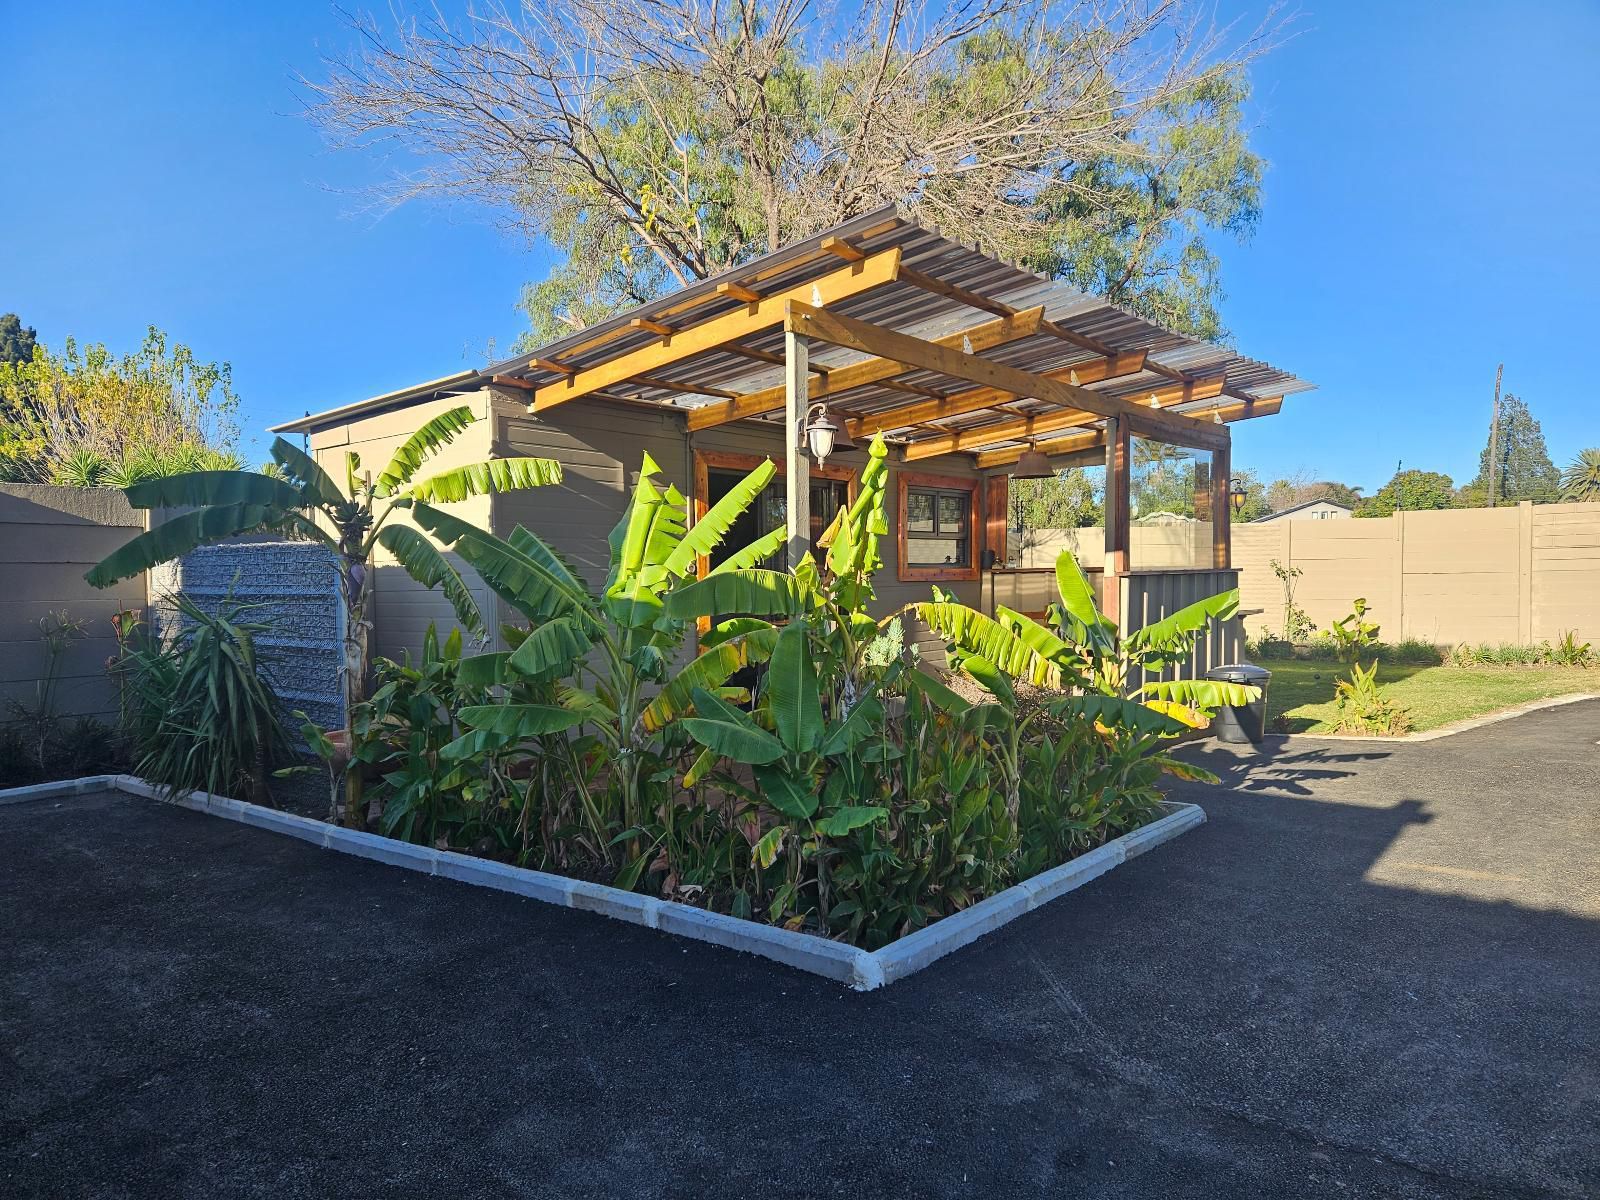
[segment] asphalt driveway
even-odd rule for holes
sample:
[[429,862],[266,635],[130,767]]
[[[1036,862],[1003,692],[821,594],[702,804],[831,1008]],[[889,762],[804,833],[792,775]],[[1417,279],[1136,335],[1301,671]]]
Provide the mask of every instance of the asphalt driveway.
[[1253,757],[1204,746],[1189,750],[1225,776],[1223,788],[1182,788],[1207,807],[1210,823],[886,991],[861,996],[774,964],[594,917],[353,859],[213,818],[120,795],[0,806],[0,1195],[8,1197],[678,1197],[817,1196],[908,1197],[1597,1196],[1600,1184],[1600,703],[1590,701],[1429,743],[1381,747],[1292,739]]

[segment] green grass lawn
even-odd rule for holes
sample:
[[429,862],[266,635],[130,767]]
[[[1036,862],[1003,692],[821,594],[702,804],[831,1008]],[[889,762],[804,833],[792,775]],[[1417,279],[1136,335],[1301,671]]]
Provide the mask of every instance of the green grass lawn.
[[[1581,692],[1600,693],[1600,668],[1559,667],[1469,668],[1391,664],[1380,664],[1378,676],[1383,692],[1411,711],[1414,731],[1424,731],[1540,699]],[[1272,672],[1268,696],[1269,722],[1283,714],[1289,732],[1330,732],[1334,713],[1333,688],[1342,664],[1327,661],[1271,660],[1259,664]]]

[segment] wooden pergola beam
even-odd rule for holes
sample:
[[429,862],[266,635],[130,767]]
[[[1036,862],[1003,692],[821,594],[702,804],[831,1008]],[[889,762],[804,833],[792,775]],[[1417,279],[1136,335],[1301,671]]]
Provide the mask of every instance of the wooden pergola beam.
[[[1043,317],[1042,306],[944,336],[930,343],[960,352],[969,347],[972,353],[1036,335]],[[812,382],[808,393],[811,403],[852,389],[887,382],[894,376],[914,369],[912,365],[876,356],[865,361],[838,367]],[[719,404],[709,404],[695,409],[689,414],[688,427],[693,431],[715,427],[732,421],[761,415],[783,408],[786,388],[777,385]]]
[[[905,460],[912,461],[958,451],[971,451],[1000,442],[1033,438],[1082,425],[1096,419],[1096,415],[1079,409],[1067,409],[1027,416],[1020,419],[957,431],[944,431],[943,436],[918,440],[905,447]],[[1198,380],[1179,385],[1169,385],[1151,392],[1145,402],[1149,407],[1169,407],[1186,402],[1213,398],[1220,395],[1224,379],[1219,375],[1209,380]]]
[[[939,398],[928,403],[912,405],[860,417],[847,422],[848,435],[853,438],[869,437],[875,434],[1000,406],[1017,398],[1013,393],[987,387],[982,387]],[[1146,351],[1138,350],[1041,372],[1045,378],[1086,384],[1137,374],[1145,368]]]
[[656,341],[552,383],[541,386],[534,392],[532,411],[539,412],[603,390],[642,374],[649,374],[693,356],[785,324],[787,305],[820,295],[829,304],[895,281],[900,268],[900,249],[895,247],[853,262],[819,278],[767,296],[754,303],[695,325],[658,334]]
[[787,328],[817,340],[906,363],[911,366],[1020,395],[1030,396],[1065,407],[1080,407],[1099,416],[1124,416],[1136,430],[1142,427],[1177,444],[1211,448],[1222,440],[1200,421],[1160,410],[1143,408],[1134,402],[1035,374],[973,354],[964,353],[798,301],[790,301]]
[[[1223,405],[1213,411],[1225,425],[1255,417],[1274,415],[1281,410],[1283,397],[1239,401]],[[1067,454],[1104,445],[1104,430],[1088,430],[1073,435],[1039,441],[1033,448],[1051,457]],[[976,454],[977,465],[982,469],[1004,466],[1018,461],[1028,447],[1020,446]],[[1212,413],[1207,412],[1206,417],[1208,422],[1213,420]]]

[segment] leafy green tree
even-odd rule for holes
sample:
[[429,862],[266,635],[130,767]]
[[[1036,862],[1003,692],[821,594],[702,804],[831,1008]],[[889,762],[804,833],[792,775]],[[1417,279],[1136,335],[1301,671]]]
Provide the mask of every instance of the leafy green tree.
[[1493,430],[1481,453],[1478,475],[1462,489],[1460,500],[1461,507],[1487,506],[1490,502],[1490,456],[1492,447],[1496,455],[1493,473],[1493,503],[1498,505],[1528,500],[1541,503],[1556,500],[1561,475],[1552,461],[1539,423],[1521,398],[1508,393],[1501,401],[1497,437]]
[[[451,518],[432,505],[560,482],[561,464],[541,457],[495,459],[416,478],[423,464],[477,418],[462,405],[432,418],[402,443],[377,479],[361,474],[359,456],[347,452],[344,490],[315,460],[282,437],[275,440],[270,451],[279,471],[273,475],[244,470],[197,471],[144,481],[124,490],[136,509],[191,508],[139,535],[85,573],[93,587],[103,588],[209,544],[261,529],[317,541],[339,557],[341,597],[345,608],[342,678],[346,724],[344,748],[355,746],[352,722],[367,693],[373,578],[370,562],[380,546],[413,578],[427,587],[440,587],[466,630],[481,634],[486,623],[469,589],[453,566],[420,531],[391,520],[405,511],[428,529]],[[359,770],[348,772],[344,821],[355,827],[363,824]]]
[[1448,475],[1415,469],[1398,471],[1374,496],[1362,500],[1354,515],[1362,517],[1386,517],[1399,510],[1447,509],[1454,506],[1455,494],[1452,481]]
[[36,329],[22,326],[19,316],[13,312],[0,315],[0,363],[7,364],[26,362],[32,359],[36,340]]
[[0,477],[77,486],[126,486],[141,479],[199,469],[237,467],[237,402],[229,363],[200,362],[192,351],[151,325],[139,350],[118,357],[101,344],[82,344],[69,337],[60,354],[40,345],[30,359],[0,363]]
[[1360,489],[1336,481],[1322,480],[1314,481],[1303,476],[1275,479],[1267,488],[1267,499],[1273,513],[1298,505],[1320,500],[1326,500],[1353,509],[1360,503]]
[[1587,448],[1579,453],[1562,473],[1560,498],[1566,502],[1600,502],[1600,448]]
[[1268,28],[1230,46],[1188,3],[1153,0],[1078,9],[1029,0],[925,8],[915,5],[814,6],[803,0],[743,0],[699,7],[646,0],[526,0],[520,10],[409,19],[391,32],[370,18],[356,18],[361,54],[328,62],[326,78],[310,81],[316,120],[336,145],[403,144],[421,160],[393,189],[397,199],[442,192],[499,205],[563,256],[551,277],[523,293],[534,344],[893,201],[928,221],[1201,337],[1220,337],[1218,265],[1211,238],[1248,236],[1259,216],[1262,161],[1249,150],[1242,108],[1249,93],[1244,68],[1273,38]]

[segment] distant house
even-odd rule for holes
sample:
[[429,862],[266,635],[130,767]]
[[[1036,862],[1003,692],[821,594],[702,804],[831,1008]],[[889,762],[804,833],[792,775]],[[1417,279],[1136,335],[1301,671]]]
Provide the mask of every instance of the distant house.
[[1256,519],[1253,523],[1265,523],[1288,519],[1293,520],[1316,520],[1345,519],[1353,516],[1353,509],[1326,499],[1317,499],[1298,504]]

